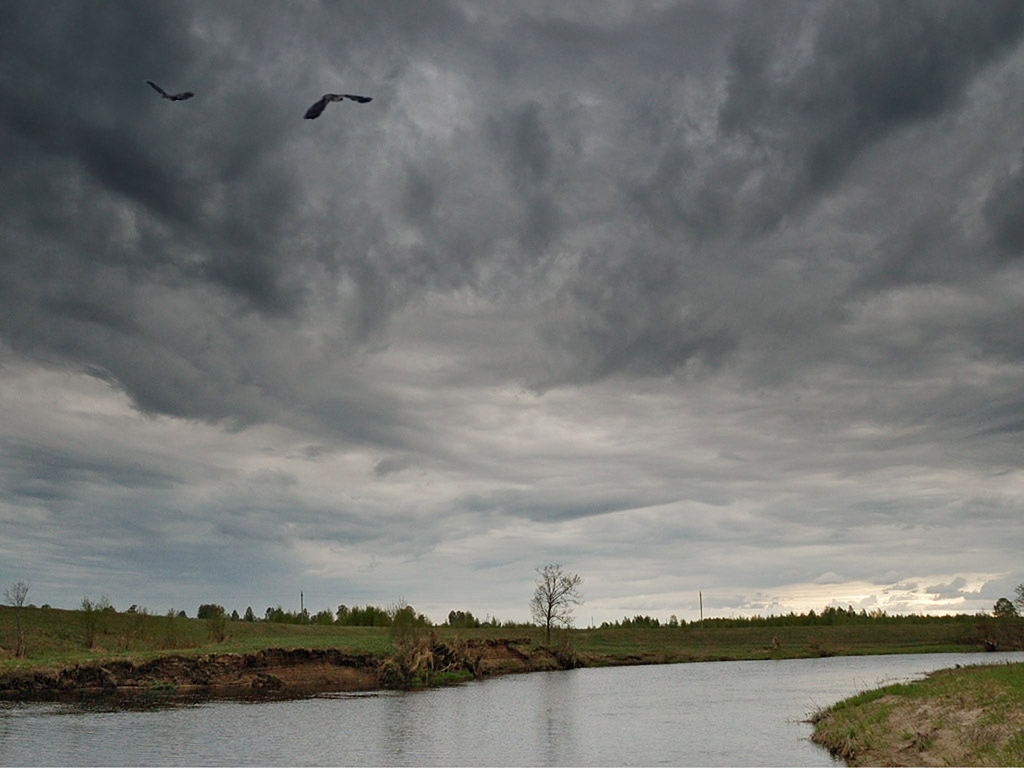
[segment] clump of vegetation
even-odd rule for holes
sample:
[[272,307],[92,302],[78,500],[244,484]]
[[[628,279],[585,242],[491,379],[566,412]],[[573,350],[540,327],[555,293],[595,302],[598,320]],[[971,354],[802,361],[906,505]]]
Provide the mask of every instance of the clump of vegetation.
[[439,647],[437,635],[426,630],[432,625],[426,617],[401,599],[388,612],[390,622],[388,630],[392,651],[382,665],[381,676],[387,687],[404,688],[432,684],[434,673],[439,671],[436,651]]
[[114,611],[107,597],[103,595],[100,600],[93,602],[86,594],[81,603],[80,620],[82,644],[87,649],[92,649],[96,644],[96,635],[105,630],[107,615]]
[[553,654],[560,665],[566,669],[576,668],[582,666],[582,662],[578,653],[568,634],[561,637],[561,641],[553,651]]
[[991,650],[1024,650],[1024,619],[1020,614],[1020,610],[1024,610],[1024,584],[1019,584],[1015,589],[1016,597],[1013,601],[1005,597],[999,598],[994,605],[991,616],[979,616],[976,625],[973,640]]
[[209,637],[213,642],[220,643],[226,639],[227,633],[228,616],[225,608],[218,604],[204,604],[199,607],[197,614],[197,618],[207,621]]
[[448,626],[456,628],[479,628],[483,622],[473,616],[472,612],[459,610],[451,610],[448,615],[447,622]]

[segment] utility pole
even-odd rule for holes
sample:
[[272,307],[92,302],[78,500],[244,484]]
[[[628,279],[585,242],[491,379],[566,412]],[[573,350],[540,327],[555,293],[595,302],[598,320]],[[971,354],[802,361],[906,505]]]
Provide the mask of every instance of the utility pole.
[[702,593],[703,592],[699,591],[699,595],[700,617],[700,623],[701,629],[703,626],[703,620],[702,597]]
[[304,614],[304,595],[302,591],[300,591],[300,614]]

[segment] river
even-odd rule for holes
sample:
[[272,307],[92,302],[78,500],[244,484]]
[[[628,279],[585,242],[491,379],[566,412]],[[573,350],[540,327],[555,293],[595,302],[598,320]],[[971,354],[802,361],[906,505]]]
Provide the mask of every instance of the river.
[[916,678],[931,670],[957,665],[1024,660],[1024,653],[973,654],[918,654],[765,661],[720,662],[592,669],[514,675],[429,691],[329,695],[299,700],[256,703],[220,702],[137,711],[50,704],[8,704],[0,707],[0,765],[482,765],[731,765],[837,765],[827,752],[809,741],[812,728],[805,720],[812,711],[865,689]]

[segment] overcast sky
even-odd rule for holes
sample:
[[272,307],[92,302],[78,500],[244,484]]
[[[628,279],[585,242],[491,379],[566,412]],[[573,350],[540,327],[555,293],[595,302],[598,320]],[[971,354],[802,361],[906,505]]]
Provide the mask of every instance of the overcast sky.
[[[695,620],[701,592],[705,615],[760,615],[836,605],[901,612],[985,612],[1024,578],[1024,10],[1019,0],[784,2],[262,2],[32,3],[0,4],[0,585],[29,581],[29,602],[74,608],[85,595],[162,612],[216,601],[230,609],[312,609],[406,601],[438,622],[452,609],[525,620],[538,566],[557,562],[584,578],[578,625],[641,614]],[[318,120],[303,120],[305,109],[326,91],[372,96],[372,103],[332,102]],[[144,80],[195,98],[165,101]]]

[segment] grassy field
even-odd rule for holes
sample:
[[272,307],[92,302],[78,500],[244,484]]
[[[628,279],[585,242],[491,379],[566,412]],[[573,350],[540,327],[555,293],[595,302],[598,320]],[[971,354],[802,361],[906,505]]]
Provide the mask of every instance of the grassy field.
[[[384,655],[390,648],[389,634],[385,628],[277,624],[268,622],[226,621],[226,639],[217,643],[211,636],[211,625],[208,620],[118,612],[99,612],[91,617],[97,622],[93,643],[89,648],[84,644],[86,615],[82,612],[48,608],[22,608],[21,619],[26,655],[15,659],[9,650],[0,651],[0,670],[16,668],[60,666],[107,658],[150,658],[171,653],[193,654],[215,652],[248,653],[271,647],[292,648],[341,648]],[[0,647],[11,649],[15,647],[15,620],[13,607],[0,608]]]
[[[92,646],[85,647],[85,613],[49,608],[22,608],[21,621],[27,655],[14,659],[15,629],[14,608],[2,607],[0,615],[0,655],[0,670],[58,666],[110,658],[149,658],[170,653],[254,652],[264,648],[334,648],[385,655],[391,648],[391,634],[387,628],[304,625],[227,621],[225,639],[215,643],[208,620],[115,612],[92,614],[98,621]],[[742,626],[579,629],[558,632],[552,643],[571,642],[582,661],[589,666],[719,660],[787,658],[854,654],[961,651],[977,649],[968,639],[974,624],[955,618],[917,623],[874,623],[859,625],[766,627]],[[543,631],[532,627],[461,629],[438,627],[433,629],[442,640],[457,638],[528,638],[536,645],[544,643]]]
[[814,739],[851,765],[1024,765],[1024,663],[974,666],[939,671],[920,681],[886,686],[842,701],[816,714]]
[[971,650],[963,641],[971,626],[952,621],[947,623],[827,626],[683,628],[572,630],[572,642],[581,656],[590,657],[597,666],[606,658],[608,663],[663,663],[694,661],[814,657],[819,656],[916,652],[950,652]]

